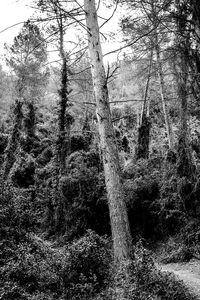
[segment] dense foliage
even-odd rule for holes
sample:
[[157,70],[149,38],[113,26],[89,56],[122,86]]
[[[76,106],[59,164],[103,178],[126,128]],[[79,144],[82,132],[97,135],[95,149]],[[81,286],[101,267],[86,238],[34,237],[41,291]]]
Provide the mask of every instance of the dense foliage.
[[[51,7],[52,1],[38,1],[38,8],[48,7],[49,28],[43,28],[28,21],[8,49],[7,62],[14,73],[12,78],[0,68],[0,169],[0,300],[50,300],[59,299],[112,300],[121,291],[121,299],[147,299],[180,300],[195,299],[183,284],[177,281],[174,276],[158,270],[147,248],[151,248],[166,262],[184,261],[200,254],[200,156],[199,75],[200,47],[195,34],[200,28],[198,4],[183,0],[178,6],[176,1],[125,1],[124,5],[129,13],[121,22],[121,27],[126,43],[130,43],[130,53],[125,53],[116,70],[114,64],[108,68],[108,85],[109,89],[111,113],[119,155],[125,197],[134,249],[134,259],[119,266],[114,265],[109,212],[103,165],[103,158],[93,100],[92,76],[87,55],[81,50],[75,53],[70,49],[65,52],[66,95],[67,102],[61,115],[62,105],[60,81],[63,73],[59,65],[47,68],[47,52],[46,35],[50,34],[57,52],[61,44],[55,25],[55,14],[59,21],[65,22],[69,16],[63,8],[63,1],[56,1],[53,5],[61,5],[61,19],[58,18],[58,9]],[[159,51],[162,68],[158,64],[159,55],[153,54],[149,83],[147,87],[147,70],[151,51]],[[174,145],[169,144],[166,122],[167,115]],[[84,41],[79,40],[79,46],[85,46]],[[143,17],[134,19],[135,13]],[[147,103],[144,109],[145,92]],[[154,46],[159,43],[160,50]],[[141,118],[144,113],[146,122]],[[64,162],[61,167],[61,155]],[[139,43],[131,43],[136,39]]]

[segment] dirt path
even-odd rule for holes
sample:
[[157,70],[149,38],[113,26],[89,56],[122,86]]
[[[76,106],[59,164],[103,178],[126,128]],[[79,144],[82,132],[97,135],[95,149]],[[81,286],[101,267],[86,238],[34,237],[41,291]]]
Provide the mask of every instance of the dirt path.
[[158,266],[162,271],[166,271],[174,273],[177,277],[178,279],[182,280],[185,284],[190,290],[192,292],[196,295],[197,295],[198,299],[200,300],[200,261],[194,259],[187,263],[177,263],[163,264],[159,264]]

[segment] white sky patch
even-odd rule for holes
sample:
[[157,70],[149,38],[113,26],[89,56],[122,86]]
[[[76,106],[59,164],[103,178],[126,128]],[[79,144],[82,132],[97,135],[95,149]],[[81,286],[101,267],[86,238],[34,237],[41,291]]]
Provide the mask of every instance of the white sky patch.
[[[32,1],[30,0],[0,0],[0,57],[2,58],[5,53],[4,46],[5,43],[12,45],[14,37],[18,35],[19,32],[23,25],[23,23],[15,26],[12,25],[22,22],[24,22],[34,14],[34,10],[29,7]],[[119,7],[110,21],[101,29],[102,33],[106,35],[107,39],[102,42],[102,48],[104,54],[120,47],[120,43],[110,38],[108,32],[114,32],[116,33],[119,29],[118,23],[120,12]],[[105,18],[111,17],[114,8],[107,9],[101,5],[99,10],[97,14]],[[111,62],[117,58],[117,54],[112,54],[105,57],[104,62],[106,63]],[[100,25],[104,20],[99,19]],[[120,38],[119,34],[116,38]],[[0,63],[4,64],[2,60]],[[9,27],[10,29],[4,30]]]
[[[13,25],[17,23],[24,22],[30,17],[33,12],[34,11],[27,6],[26,7],[27,1],[28,0],[0,0],[0,32]],[[8,43],[12,43],[14,37],[18,34],[20,29],[23,25],[24,24],[20,24],[18,25],[13,27],[1,33],[0,34],[0,49],[2,49],[5,42]]]

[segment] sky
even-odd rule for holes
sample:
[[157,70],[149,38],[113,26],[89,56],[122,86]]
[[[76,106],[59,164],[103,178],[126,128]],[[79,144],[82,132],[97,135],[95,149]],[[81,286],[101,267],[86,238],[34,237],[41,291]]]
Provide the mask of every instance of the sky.
[[4,43],[12,43],[13,39],[18,33],[22,25],[22,24],[13,27],[3,32],[2,31],[6,29],[8,27],[13,25],[17,23],[26,21],[31,15],[33,11],[25,4],[27,4],[27,0],[0,0],[0,52],[1,50],[2,52]]
[[[21,24],[14,26],[15,24],[26,21],[33,14],[33,10],[27,4],[31,5],[31,0],[0,0],[0,55],[1,63],[2,65],[2,60],[4,53],[4,43],[12,44],[14,38],[18,33],[23,24]],[[104,53],[108,52],[120,47],[120,44],[117,42],[112,42],[107,42],[102,45]],[[104,31],[112,29],[116,29],[118,24],[119,14],[116,13],[115,17],[107,24],[103,30]],[[110,55],[105,58],[104,62],[113,61],[117,55]],[[105,16],[109,16],[113,11],[105,11],[101,10],[100,14]],[[6,30],[9,26],[10,28]]]

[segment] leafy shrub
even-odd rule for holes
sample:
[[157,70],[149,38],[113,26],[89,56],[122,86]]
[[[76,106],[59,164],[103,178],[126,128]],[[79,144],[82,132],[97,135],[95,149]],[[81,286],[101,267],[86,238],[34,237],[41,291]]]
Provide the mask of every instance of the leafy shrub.
[[4,300],[13,299],[42,299],[54,299],[62,294],[61,279],[59,275],[60,273],[62,256],[59,252],[54,250],[39,239],[31,234],[30,236],[26,236],[17,244],[15,244],[15,250],[13,254],[3,265],[1,269],[1,282],[0,299]]
[[181,229],[180,234],[182,241],[185,246],[185,247],[189,248],[193,255],[199,257],[200,255],[200,224],[199,219],[193,219],[189,221],[188,221],[186,225]]
[[177,173],[179,177],[185,177],[189,179],[192,179],[195,171],[195,167],[193,164],[192,158],[191,156],[190,149],[188,149],[188,146],[184,138],[180,135],[178,140],[177,159],[177,164],[176,169],[177,167]]
[[135,235],[140,234],[145,237],[149,237],[155,234],[156,228],[158,224],[158,216],[160,205],[156,201],[159,196],[159,175],[157,170],[150,167],[150,163],[146,160],[142,159],[133,164],[133,162],[125,167],[124,175],[127,179],[125,181],[125,188],[128,210],[131,230],[132,232],[132,236],[137,236]]
[[188,221],[188,214],[187,203],[191,205],[191,210],[194,204],[194,200],[192,200],[193,195],[192,194],[192,188],[190,182],[184,177],[180,178],[176,176],[176,166],[168,162],[165,163],[165,168],[162,173],[162,179],[160,183],[160,212],[159,216],[160,220],[160,227],[162,236],[174,235],[178,232],[184,227],[185,227]]
[[71,153],[78,151],[84,150],[87,151],[88,149],[87,141],[84,137],[83,135],[72,135],[71,138],[70,143]]
[[193,258],[193,254],[190,247],[187,247],[187,246],[183,244],[179,246],[179,248],[174,251],[173,251],[164,258],[162,260],[163,263],[169,263],[184,262],[188,261]]
[[60,190],[63,196],[63,206],[65,218],[65,237],[68,241],[81,236],[89,229],[95,230],[99,234],[106,234],[110,233],[109,219],[109,215],[106,197],[104,179],[103,172],[99,173],[101,166],[98,155],[92,151],[88,152],[81,151],[79,152],[75,152],[68,157],[68,164],[69,170],[68,175],[60,178]]
[[64,176],[59,176],[59,171],[53,159],[43,166],[40,163],[40,155],[37,160],[37,167],[35,173],[35,182],[37,189],[37,196],[38,202],[41,207],[41,214],[43,210],[42,226],[48,237],[55,235],[59,236],[61,239],[64,234],[63,240],[68,241],[81,236],[90,228],[94,230],[99,234],[105,234],[110,232],[108,207],[107,204],[105,189],[104,178],[102,170],[102,162],[97,151],[93,150],[87,152],[83,151],[72,152],[67,158],[66,164],[68,172]]
[[[116,292],[118,295],[121,290],[121,299],[128,300],[143,300],[150,299],[154,300],[158,299],[167,300],[189,300],[196,299],[193,295],[192,296],[182,282],[178,281],[172,273],[162,272],[158,269],[156,267],[149,252],[143,248],[141,242],[139,242],[136,247],[135,252],[135,260],[122,265],[117,274],[115,278],[115,287],[111,287],[108,294],[108,300],[116,298]],[[124,276],[125,273],[128,276]]]
[[177,231],[178,231],[186,225],[188,221],[188,219],[187,215],[183,212],[179,210],[175,209],[166,209],[168,208],[164,206],[164,208],[162,208],[160,214],[159,213],[160,227],[160,232],[161,232],[163,236],[173,235],[177,233]]
[[29,155],[24,153],[20,155],[19,155],[12,168],[10,173],[10,177],[13,183],[16,187],[24,188],[28,188],[30,185],[34,185],[35,164],[34,159]]
[[181,177],[183,178],[179,178],[177,185],[177,189],[183,204],[183,206],[186,212],[191,215],[194,216],[195,216],[196,205],[195,201],[196,202],[194,191],[194,183],[186,177]]
[[70,246],[66,248],[66,260],[63,267],[63,281],[65,288],[67,299],[88,299],[92,296],[99,292],[108,283],[109,275],[109,268],[111,260],[110,242],[106,239],[97,235],[97,234],[91,231],[88,231],[85,236],[78,240],[73,242]]
[[43,166],[47,165],[47,162],[48,164],[53,156],[52,149],[50,147],[46,147],[48,148],[45,148],[39,156],[38,155],[36,162],[37,160],[37,163],[41,166]]
[[0,187],[1,194],[0,197],[0,232],[2,238],[14,239],[14,235],[19,236],[24,235],[26,231],[28,232],[33,229],[36,223],[36,215],[35,217],[31,201],[32,193],[35,191],[31,190],[20,191],[16,189],[11,185],[5,185]]

